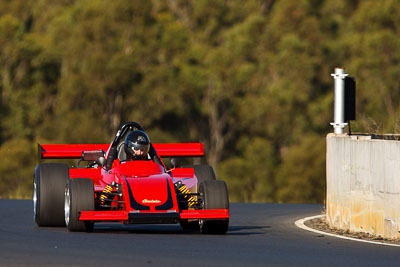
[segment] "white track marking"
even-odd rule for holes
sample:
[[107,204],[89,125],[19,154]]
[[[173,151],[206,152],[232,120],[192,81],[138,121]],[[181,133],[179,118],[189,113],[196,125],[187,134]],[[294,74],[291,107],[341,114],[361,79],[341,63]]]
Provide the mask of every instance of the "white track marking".
[[324,232],[322,231],[313,229],[305,225],[304,222],[310,220],[322,217],[326,215],[317,215],[315,216],[307,217],[303,219],[300,219],[295,222],[295,225],[300,228],[305,230],[320,234],[339,238],[349,240],[367,243],[389,246],[400,247],[400,245],[396,244],[384,243],[382,242],[372,241],[348,237],[336,234]]

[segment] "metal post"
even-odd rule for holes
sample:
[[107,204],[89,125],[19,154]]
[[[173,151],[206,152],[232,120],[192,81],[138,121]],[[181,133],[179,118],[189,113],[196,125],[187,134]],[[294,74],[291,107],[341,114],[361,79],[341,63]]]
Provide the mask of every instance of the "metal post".
[[345,118],[345,84],[344,80],[347,75],[348,77],[348,74],[344,72],[344,68],[335,68],[335,73],[331,74],[331,75],[334,79],[334,85],[335,83],[334,90],[334,122],[329,124],[333,126],[335,135],[336,134],[342,134],[344,133],[344,129],[347,124],[344,120]]

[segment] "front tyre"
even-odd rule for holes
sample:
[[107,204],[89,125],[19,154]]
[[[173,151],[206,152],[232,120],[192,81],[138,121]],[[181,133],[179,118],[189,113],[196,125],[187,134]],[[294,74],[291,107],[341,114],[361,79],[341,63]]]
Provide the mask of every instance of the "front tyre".
[[[186,165],[181,167],[184,168],[193,168],[195,174],[198,180],[197,185],[199,186],[202,182],[207,181],[214,181],[216,180],[216,176],[214,170],[211,166],[202,164],[203,165]],[[181,219],[180,221],[180,225],[183,230],[192,230],[196,231],[200,230],[199,221],[200,220],[193,220]],[[198,189],[197,187],[197,191],[198,193]]]
[[[227,187],[226,182],[218,180],[212,181],[206,181],[202,182],[199,186],[199,192],[203,201],[203,209],[229,209],[229,199]],[[227,232],[229,224],[229,219],[223,219],[211,220],[200,220],[199,223],[200,227],[200,231],[204,234],[224,234]]]
[[79,221],[80,211],[94,211],[95,206],[94,201],[94,188],[92,179],[80,178],[75,178],[73,179],[69,179],[65,188],[64,214],[65,219],[65,223],[69,231],[82,231],[91,232],[94,226],[94,222],[88,221]]
[[35,223],[39,226],[53,226],[60,227],[65,226],[64,217],[64,191],[65,185],[69,177],[69,170],[67,164],[53,163],[42,163],[37,165],[35,169],[33,183],[33,215]]

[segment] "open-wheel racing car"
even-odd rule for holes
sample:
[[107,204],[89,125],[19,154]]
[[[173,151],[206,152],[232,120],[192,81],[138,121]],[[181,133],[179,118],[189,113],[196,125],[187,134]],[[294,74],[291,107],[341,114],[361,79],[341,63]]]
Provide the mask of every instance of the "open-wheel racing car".
[[[213,169],[207,165],[197,165],[177,166],[175,159],[171,160],[172,168],[167,170],[161,158],[166,157],[198,157],[204,155],[204,148],[202,143],[150,144],[147,157],[140,160],[128,160],[123,138],[134,131],[144,131],[141,125],[136,122],[129,122],[122,125],[117,132],[111,144],[81,144],[39,145],[39,159],[79,159],[77,166],[72,168],[62,163],[39,163],[34,171],[33,191],[34,220],[38,226],[65,226],[71,231],[92,231],[95,222],[119,222],[125,224],[180,224],[184,230],[199,230],[203,233],[212,234],[225,234],[228,228],[229,220],[229,200],[226,182],[216,179]],[[85,167],[80,167],[80,161],[88,162]]]

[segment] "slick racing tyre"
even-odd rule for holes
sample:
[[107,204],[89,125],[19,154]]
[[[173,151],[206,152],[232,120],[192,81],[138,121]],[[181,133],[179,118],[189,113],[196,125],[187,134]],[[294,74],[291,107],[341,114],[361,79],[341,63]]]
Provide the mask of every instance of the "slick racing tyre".
[[[216,180],[216,176],[214,171],[212,167],[208,165],[185,165],[187,166],[182,166],[182,168],[193,168],[196,176],[198,180],[197,184],[200,185],[201,182],[208,181],[214,181]],[[180,225],[183,230],[198,230],[200,229],[198,220],[191,220],[184,219],[180,220]]]
[[[200,184],[199,188],[199,192],[203,201],[203,209],[229,209],[229,199],[227,187],[225,181],[216,180],[214,181],[205,181]],[[227,232],[229,224],[229,219],[220,219],[216,220],[200,220],[199,223],[200,227],[200,231],[204,234],[224,234]]]
[[65,185],[69,177],[69,171],[67,165],[58,163],[40,163],[35,169],[33,183],[33,210],[35,223],[39,226],[53,226],[60,227],[65,226],[64,213],[64,191]]
[[193,168],[196,176],[198,180],[198,184],[199,184],[204,181],[215,180],[216,180],[216,176],[214,171],[212,167],[208,165],[185,165],[187,166],[183,166],[183,168]]
[[94,222],[88,221],[79,221],[79,216],[81,211],[94,211],[95,206],[94,201],[94,188],[92,179],[82,178],[75,178],[73,179],[69,179],[65,188],[65,202],[64,206],[65,218],[65,223],[69,231],[82,231],[91,232],[94,226]]

